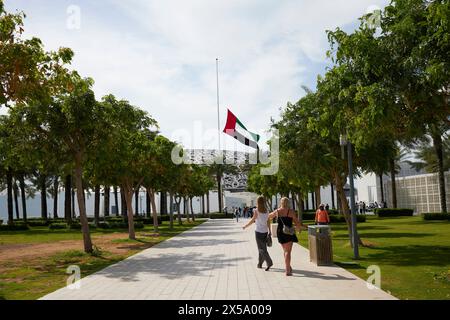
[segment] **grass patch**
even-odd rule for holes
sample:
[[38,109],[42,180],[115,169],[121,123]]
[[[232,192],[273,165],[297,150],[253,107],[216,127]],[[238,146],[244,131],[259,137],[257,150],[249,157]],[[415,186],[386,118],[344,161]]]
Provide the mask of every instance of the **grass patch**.
[[[109,240],[110,245],[121,249],[122,254],[115,253],[99,248],[92,254],[87,254],[80,250],[69,250],[36,258],[17,261],[4,261],[0,263],[0,300],[34,300],[65,286],[69,276],[66,272],[69,266],[76,265],[80,267],[82,278],[90,275],[154,245],[203,223],[205,220],[200,219],[193,223],[185,223],[180,227],[176,222],[173,229],[169,229],[169,222],[164,222],[159,228],[159,236],[154,236],[153,226],[148,226],[136,233],[137,240],[127,239],[123,230],[96,230],[91,233],[99,238],[115,233],[123,234],[124,238]],[[30,244],[51,243],[69,240],[79,240],[82,249],[82,236],[80,231],[68,230],[50,230],[46,227],[35,227],[28,231],[12,232],[0,232],[0,244]]]
[[[448,276],[450,271],[450,223],[446,221],[423,221],[422,217],[407,217],[381,218],[368,216],[367,223],[357,227],[363,242],[369,246],[360,248],[361,260],[353,261],[353,251],[349,244],[348,235],[346,225],[332,225],[333,233],[333,243],[334,257],[336,264],[348,270],[363,279],[367,279],[370,275],[365,272],[370,265],[378,265],[381,269],[382,289],[401,299],[441,299],[450,300],[450,281]],[[302,233],[299,238],[301,245],[308,248],[307,233]]]

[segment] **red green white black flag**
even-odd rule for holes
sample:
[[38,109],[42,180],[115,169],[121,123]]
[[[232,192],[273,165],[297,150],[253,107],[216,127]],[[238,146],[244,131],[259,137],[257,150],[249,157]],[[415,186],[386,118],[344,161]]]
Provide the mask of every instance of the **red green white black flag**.
[[226,126],[223,132],[229,135],[245,145],[253,148],[258,150],[258,143],[260,139],[260,136],[254,133],[250,132],[236,116],[228,109],[228,114]]

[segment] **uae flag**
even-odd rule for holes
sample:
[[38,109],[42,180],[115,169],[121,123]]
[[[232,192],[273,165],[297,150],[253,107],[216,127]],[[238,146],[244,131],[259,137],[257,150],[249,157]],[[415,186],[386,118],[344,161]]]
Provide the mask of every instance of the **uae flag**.
[[245,145],[253,148],[258,150],[258,143],[260,139],[260,136],[254,133],[250,132],[236,116],[228,109],[228,114],[226,127],[223,132],[231,136]]

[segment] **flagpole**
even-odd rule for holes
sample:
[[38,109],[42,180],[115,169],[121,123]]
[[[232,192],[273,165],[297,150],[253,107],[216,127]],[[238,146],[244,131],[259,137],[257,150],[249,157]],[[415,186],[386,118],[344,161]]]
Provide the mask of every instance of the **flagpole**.
[[219,60],[217,57],[216,62],[216,66],[217,84],[217,109],[218,127],[218,140],[219,152],[221,149],[221,138],[220,119],[220,97],[219,92],[220,94],[219,87]]

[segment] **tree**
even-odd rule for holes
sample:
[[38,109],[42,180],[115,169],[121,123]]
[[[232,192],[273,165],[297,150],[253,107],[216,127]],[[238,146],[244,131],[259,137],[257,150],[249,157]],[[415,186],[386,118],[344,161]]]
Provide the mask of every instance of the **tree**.
[[96,159],[98,176],[103,177],[111,176],[108,181],[114,181],[119,184],[126,204],[129,229],[129,239],[135,239],[134,222],[134,217],[132,205],[133,196],[136,190],[143,184],[147,170],[151,163],[153,148],[151,140],[154,135],[151,129],[157,127],[157,122],[145,112],[131,105],[128,101],[122,100],[118,101],[114,96],[108,95],[103,98],[101,104],[108,113],[105,117],[107,120],[108,134],[107,138],[97,145],[98,150]]
[[48,106],[39,101],[31,103],[17,105],[14,109],[15,114],[23,129],[27,130],[40,141],[45,141],[46,146],[54,145],[55,150],[71,159],[74,170],[74,178],[82,228],[85,252],[92,253],[93,249],[86,212],[83,179],[83,168],[98,151],[97,147],[100,142],[104,140],[107,126],[104,120],[107,114],[102,107],[96,100],[91,88],[93,82],[89,79],[82,80],[76,74],[72,74],[72,80],[73,90],[59,95]]
[[65,65],[71,62],[73,55],[72,49],[62,48],[55,52],[45,52],[41,40],[37,38],[23,39],[25,14],[22,11],[14,14],[5,12],[3,1],[0,2],[0,40],[1,44],[0,49],[0,106],[8,106],[9,103],[16,102],[25,102],[36,100],[50,102],[53,94],[66,88],[66,82],[61,80],[68,75]]
[[228,164],[223,164],[215,163],[209,166],[210,170],[210,173],[214,175],[216,178],[218,194],[218,198],[219,212],[222,213],[223,209],[223,198],[222,181],[225,174],[235,174],[238,172],[238,168],[234,165]]
[[[353,135],[364,141],[364,135],[371,136],[377,135],[381,128],[386,132],[391,132],[400,143],[407,142],[427,134],[431,136],[439,164],[439,182],[442,212],[446,212],[446,200],[442,146],[443,127],[449,124],[449,58],[448,53],[450,46],[448,17],[450,13],[449,1],[401,0],[394,0],[385,9],[381,17],[381,32],[366,23],[368,17],[363,17],[360,29],[349,35],[339,29],[329,34],[331,45],[336,48],[335,59],[339,66],[346,66],[355,77],[353,84],[347,87],[346,95],[353,97],[354,104],[359,106],[357,114],[348,119],[354,129]],[[360,123],[363,117],[369,125],[359,128],[355,125]],[[346,114],[350,114],[349,107]]]

